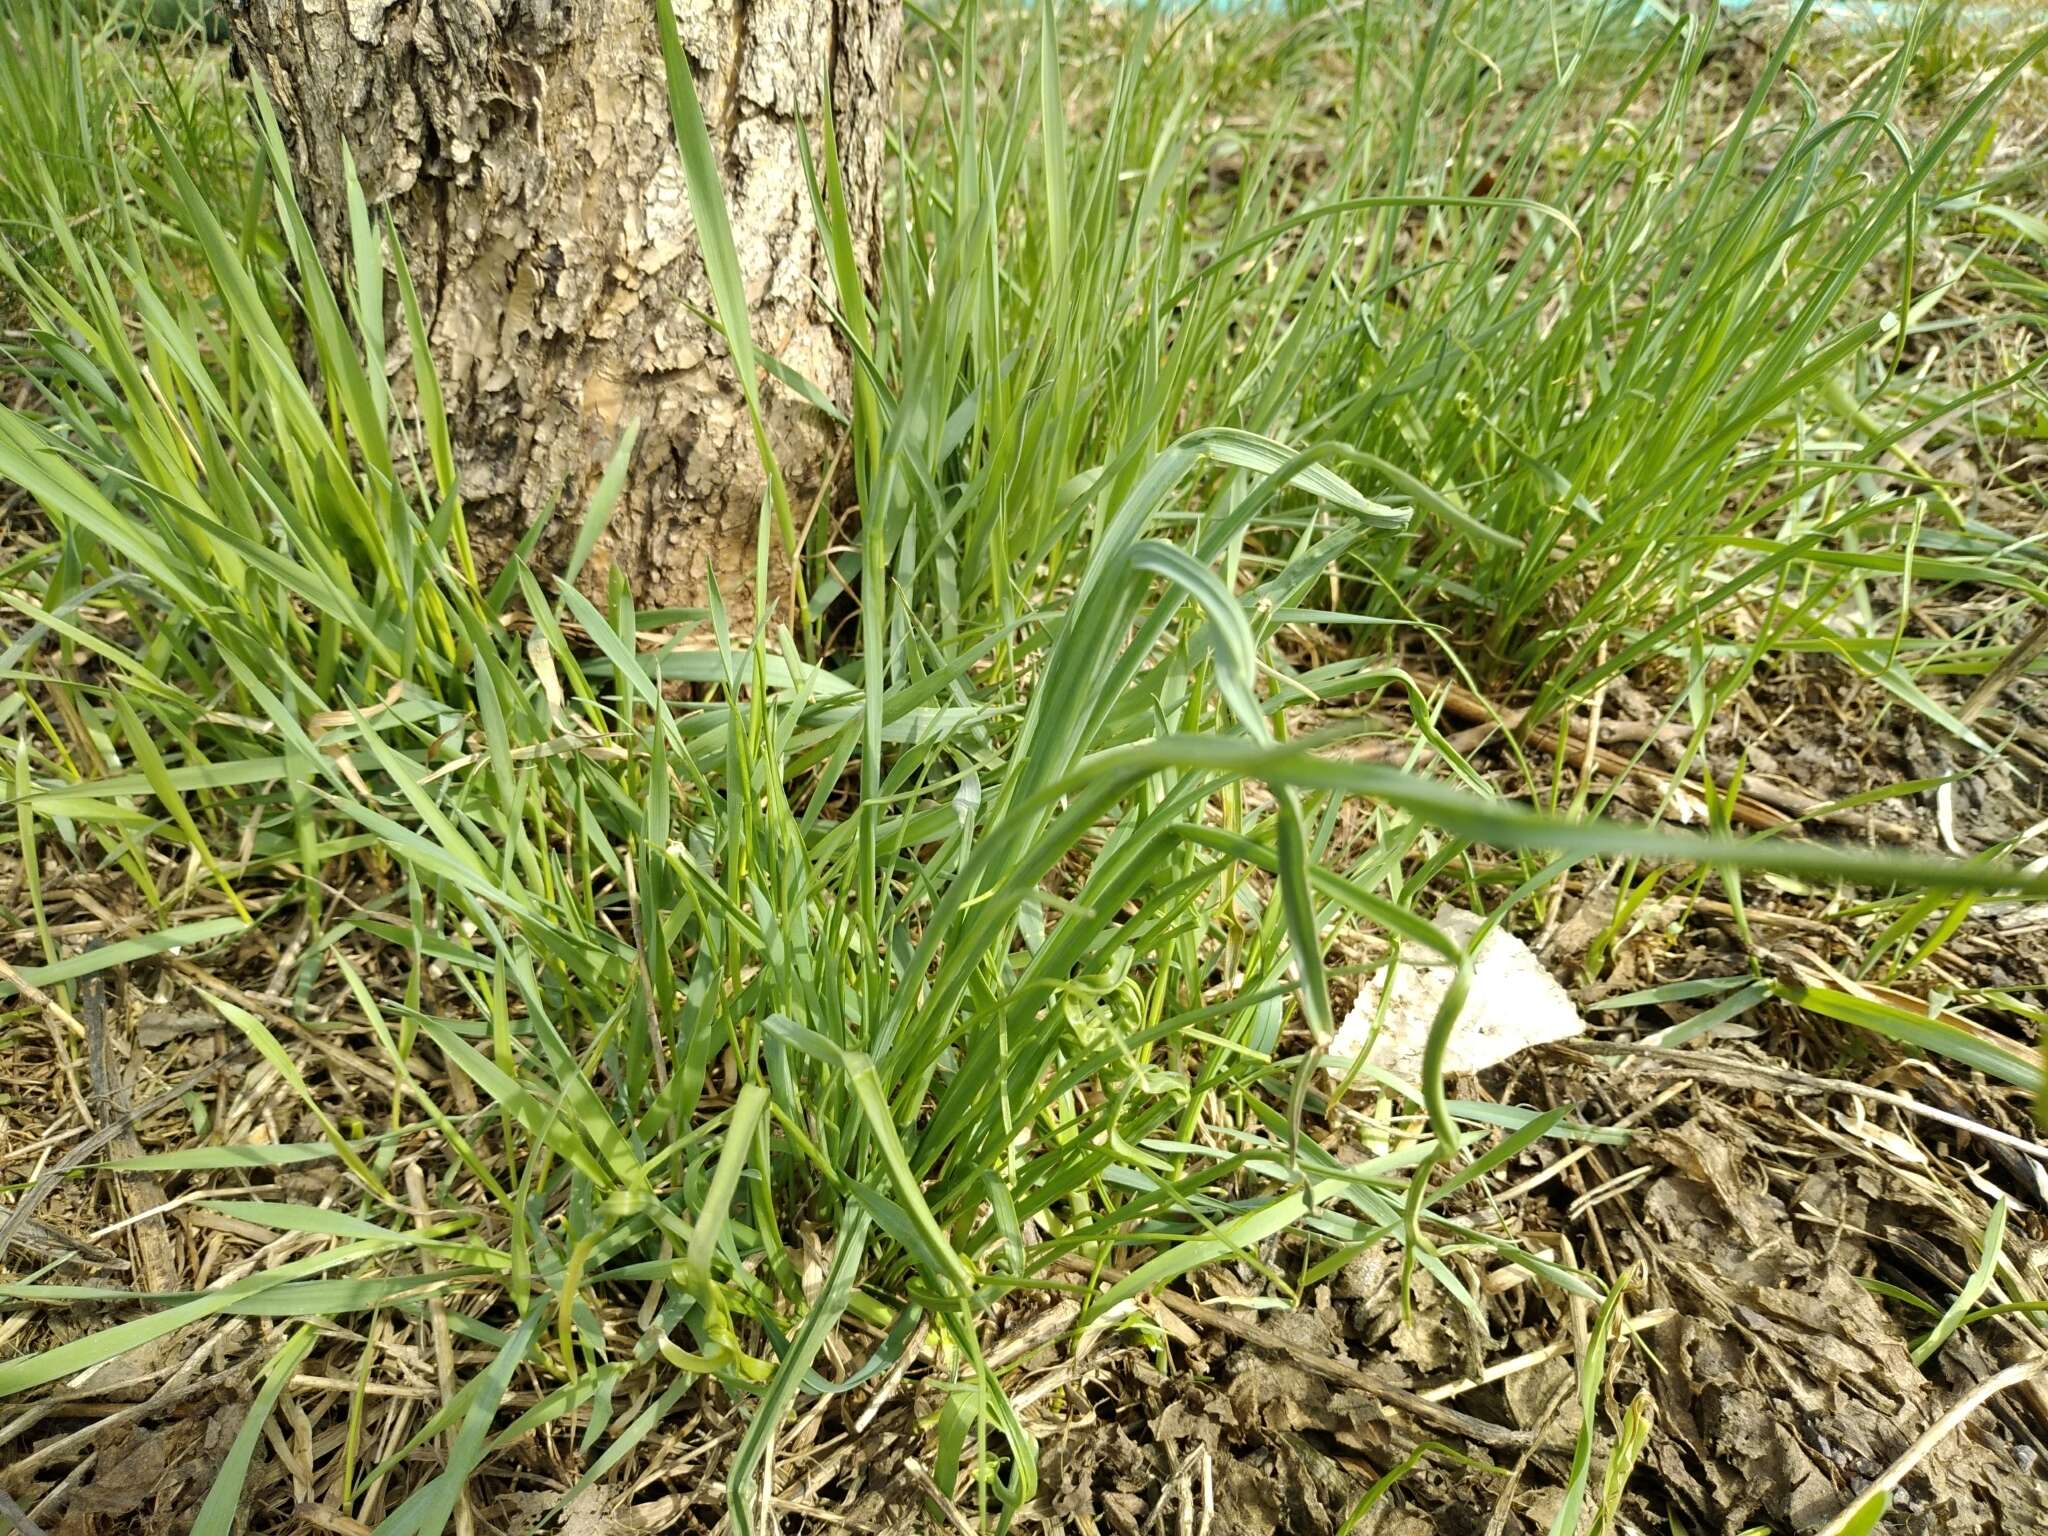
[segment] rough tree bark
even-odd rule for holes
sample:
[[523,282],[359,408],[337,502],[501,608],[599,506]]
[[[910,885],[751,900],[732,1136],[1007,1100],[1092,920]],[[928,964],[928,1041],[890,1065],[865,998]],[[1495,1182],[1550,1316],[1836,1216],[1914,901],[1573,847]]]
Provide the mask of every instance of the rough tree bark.
[[[674,144],[652,0],[244,0],[230,10],[237,52],[270,92],[294,158],[300,198],[336,272],[348,237],[342,145],[351,151],[367,197],[391,211],[418,288],[453,432],[473,548],[495,569],[551,500],[562,507],[534,558],[541,568],[565,559],[581,504],[632,419],[642,423],[632,476],[584,582],[622,568],[643,607],[700,603],[712,573],[733,609],[748,612],[763,480],[730,357],[702,315],[714,310]],[[845,403],[850,366],[820,299],[832,286],[801,168],[799,135],[817,145],[828,68],[850,203],[870,252],[900,20],[896,0],[677,0],[678,20],[723,175],[757,342]],[[833,440],[821,415],[768,383],[769,433],[800,509],[825,474]]]

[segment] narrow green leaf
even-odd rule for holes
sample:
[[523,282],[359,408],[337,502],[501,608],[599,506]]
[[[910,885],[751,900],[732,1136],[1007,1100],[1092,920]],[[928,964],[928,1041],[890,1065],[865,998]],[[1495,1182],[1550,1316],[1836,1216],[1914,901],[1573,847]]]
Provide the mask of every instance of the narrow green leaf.
[[2002,1196],[1993,1206],[1982,1241],[1978,1263],[1950,1305],[1933,1327],[1911,1350],[1915,1365],[1923,1365],[1963,1323],[1993,1282],[2001,1258],[2008,1208],[2007,1202]]
[[338,1157],[363,1186],[388,1203],[391,1199],[380,1178],[341,1134],[280,1043],[260,1018],[235,1004],[209,993],[204,995],[208,1003],[246,1037],[309,1111]]
[[381,1251],[381,1245],[348,1244],[297,1260],[143,1316],[106,1327],[36,1354],[0,1361],[0,1398],[65,1378],[181,1329],[227,1311],[235,1304],[250,1301],[293,1280],[355,1262]]
[[702,261],[711,287],[715,308],[748,410],[758,455],[767,478],[777,529],[792,562],[798,554],[794,520],[781,471],[770,445],[760,399],[745,282],[731,230],[717,153],[712,146],[695,88],[691,64],[681,41],[671,0],[656,0],[656,11],[673,124]]
[[320,1335],[316,1328],[308,1326],[296,1330],[285,1346],[266,1366],[260,1387],[229,1448],[190,1529],[190,1536],[232,1536],[244,1484],[264,1427],[291,1378]]
[[[17,973],[32,986],[47,988],[121,966],[133,964],[188,947],[196,948],[243,932],[251,925],[248,916],[226,916],[196,921],[90,948],[47,965],[17,967]],[[12,991],[0,982],[0,996]]]

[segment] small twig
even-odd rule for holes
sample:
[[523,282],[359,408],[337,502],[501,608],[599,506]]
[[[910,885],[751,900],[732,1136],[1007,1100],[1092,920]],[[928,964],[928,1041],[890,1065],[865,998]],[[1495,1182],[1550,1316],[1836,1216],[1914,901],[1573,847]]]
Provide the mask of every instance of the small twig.
[[386,1094],[399,1093],[398,1078],[364,1057],[332,1043],[272,1000],[243,989],[183,957],[170,956],[169,965],[196,984],[259,1016],[267,1023],[284,1030],[331,1065],[366,1079]]
[[920,1346],[930,1326],[929,1319],[924,1317],[919,1323],[897,1359],[889,1368],[874,1394],[853,1425],[855,1434],[865,1433],[879,1414],[882,1408],[894,1395],[918,1355]]
[[293,1517],[300,1523],[331,1536],[371,1536],[372,1528],[349,1516],[324,1505],[307,1502],[294,1506]]
[[1168,1508],[1178,1509],[1182,1532],[1192,1532],[1195,1497],[1192,1476],[1206,1447],[1198,1441],[1195,1447],[1163,1481],[1164,1485],[1140,1529],[1140,1536],[1146,1536],[1162,1527]]
[[1618,1041],[1602,1041],[1585,1048],[1584,1054],[1620,1054],[1648,1058],[1642,1070],[1691,1079],[1708,1078],[1748,1087],[1763,1086],[1780,1091],[1789,1088],[1817,1096],[1839,1093],[1892,1107],[1913,1116],[1935,1122],[2007,1148],[2043,1164],[2048,1164],[2048,1145],[2010,1133],[1963,1115],[1926,1104],[1909,1096],[1844,1079],[1820,1077],[1783,1066],[1752,1061],[1695,1048],[1682,1049]]
[[[247,1382],[250,1366],[242,1360],[207,1375],[199,1375],[209,1354],[226,1352],[225,1345],[237,1339],[249,1326],[239,1319],[226,1330],[211,1335],[173,1370],[150,1397],[94,1416],[85,1426],[41,1445],[27,1455],[9,1463],[9,1471],[14,1477],[28,1478],[80,1448],[88,1449],[119,1426],[160,1414],[174,1404]],[[68,1401],[90,1401],[82,1395]]]
[[[1744,914],[1751,925],[1758,927],[1777,927],[1816,935],[1833,936],[1841,932],[1841,926],[1798,914],[1761,907],[1749,907]],[[1737,913],[1731,904],[1704,897],[1692,897],[1688,904],[1695,910],[1719,917],[1732,919]]]
[[2048,649],[2048,610],[2043,610],[2027,634],[1973,692],[1957,715],[1958,721],[1967,728],[1990,706],[2007,687],[2029,669]]
[[[1585,764],[1596,767],[1620,780],[1636,773],[1703,803],[1707,793],[1699,783],[1668,773],[1654,765],[1596,746],[1568,725],[1563,735],[1547,727],[1527,725],[1526,711],[1500,712],[1485,700],[1454,684],[1444,688],[1445,711],[1464,720],[1479,721],[1498,718],[1537,752],[1583,751]],[[1738,794],[1728,806],[1731,819],[1738,825],[1757,830],[1771,830],[1791,827],[1793,818],[1780,811]]]
[[[1459,1380],[1426,1390],[1420,1395],[1433,1402],[1441,1402],[1508,1378],[1569,1353],[1574,1341],[1561,1335],[1549,1344],[1511,1359],[1498,1362]],[[1671,1321],[1680,1314],[1673,1308],[1659,1308],[1630,1319],[1618,1329],[1619,1336],[1631,1336]]]
[[[429,1296],[427,1311],[437,1379],[445,1401],[455,1394],[453,1341],[444,1300],[437,1292]],[[406,1163],[404,1181],[416,1225],[421,1230],[430,1230],[434,1220],[422,1169],[417,1160]],[[464,1536],[474,1529],[474,1517],[466,1489],[457,1495],[456,1530]],[[453,1457],[457,1430],[453,1425],[448,1431],[449,1451]],[[429,1269],[435,1267],[429,1258],[423,1266]]]
[[42,1530],[20,1507],[13,1499],[4,1492],[0,1492],[0,1519],[8,1522],[10,1529],[20,1536],[46,1536]]
[[27,1511],[23,1522],[32,1530],[40,1519],[46,1518],[54,1521],[60,1517],[66,1504],[88,1475],[98,1464],[99,1448],[91,1447],[79,1460],[42,1498]]
[[1076,1322],[1080,1312],[1079,1304],[1070,1298],[1061,1298],[1051,1307],[1029,1320],[1022,1328],[991,1341],[986,1361],[991,1369],[1000,1370],[1025,1358],[1052,1341]]
[[926,1469],[915,1459],[906,1456],[903,1462],[904,1470],[926,1495],[951,1528],[961,1536],[976,1536],[976,1532],[961,1514],[951,1499],[946,1496]]
[[[1520,1448],[1534,1444],[1532,1432],[1513,1429],[1431,1402],[1420,1393],[1385,1382],[1351,1364],[1312,1352],[1259,1326],[1166,1288],[1149,1294],[1193,1324],[1285,1358],[1314,1376],[1376,1398],[1417,1420],[1477,1442],[1500,1448]],[[1093,1266],[1069,1258],[1057,1267],[1087,1274],[1092,1281],[1118,1282],[1128,1277],[1125,1272],[1106,1266]],[[1098,1337],[1100,1329],[1083,1337]]]
[[[51,996],[23,978],[14,967],[0,959],[0,979],[12,985],[25,997],[42,1009],[50,1029],[55,1062],[82,1116],[90,1122],[91,1116],[70,1054],[64,1047],[65,1030],[81,1040],[86,1033],[83,1024]],[[0,1259],[4,1259],[4,1246],[0,1246]]]
[[1557,1420],[1564,1406],[1577,1392],[1577,1382],[1566,1379],[1558,1385],[1537,1417],[1540,1429],[1509,1471],[1506,1484],[1495,1497],[1493,1510],[1486,1528],[1486,1536],[1501,1536],[1516,1505],[1514,1495],[1535,1458],[1541,1432],[1547,1432]]
[[240,1044],[200,1068],[180,1078],[139,1107],[84,1140],[25,1191],[0,1224],[0,1263],[4,1261],[15,1235],[63,1176],[95,1155],[124,1130],[147,1119],[177,1101],[194,1086],[253,1054],[253,1048]]
[[1841,1536],[1857,1513],[1873,1496],[1890,1493],[1975,1410],[2002,1391],[2032,1380],[2048,1371],[2048,1354],[2039,1354],[2012,1366],[1970,1387],[1936,1420],[1876,1480],[1863,1489],[1821,1531],[1818,1536]]
[[[127,1262],[113,1252],[86,1238],[78,1237],[30,1217],[19,1221],[12,1245],[36,1260],[72,1263],[101,1269],[128,1268]],[[12,1215],[10,1206],[5,1214]]]
[[[1545,726],[1528,725],[1525,710],[1500,710],[1465,689],[1452,685],[1444,689],[1445,713],[1468,721],[1497,721],[1538,752],[1580,752],[1582,773],[1596,768],[1622,782],[1634,775],[1703,803],[1707,792],[1699,781],[1669,773],[1651,763],[1603,748],[1578,726],[1568,720],[1562,733]],[[1799,818],[1812,818],[1874,835],[1891,843],[1909,844],[1919,836],[1913,825],[1880,817],[1862,809],[1833,806],[1790,787],[1747,782],[1727,807],[1733,824],[1755,830],[1803,831]]]
[[[113,1064],[108,1039],[109,992],[119,985],[115,997],[125,1003],[125,968],[116,967],[111,975],[103,970],[87,977],[81,987],[80,1009],[85,1025],[94,1118],[113,1135],[108,1147],[118,1158],[140,1157],[144,1150],[133,1130],[132,1106],[124,1076]],[[161,1186],[145,1173],[124,1172],[116,1177],[115,1184],[132,1220],[137,1277],[145,1290],[160,1293],[174,1289],[177,1281],[169,1236],[160,1209],[167,1203]]]

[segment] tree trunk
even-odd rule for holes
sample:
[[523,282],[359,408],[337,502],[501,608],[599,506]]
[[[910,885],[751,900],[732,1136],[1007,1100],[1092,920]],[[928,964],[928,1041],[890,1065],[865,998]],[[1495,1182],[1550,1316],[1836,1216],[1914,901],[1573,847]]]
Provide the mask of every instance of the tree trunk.
[[[537,569],[559,566],[573,540],[582,504],[631,420],[642,427],[629,484],[589,565],[585,586],[624,570],[641,607],[699,604],[713,575],[737,618],[748,616],[764,481],[729,353],[704,318],[714,310],[674,143],[652,0],[244,0],[230,11],[238,53],[269,90],[293,154],[300,198],[334,273],[344,271],[348,221],[342,150],[348,147],[367,198],[391,211],[418,290],[449,416],[473,549],[496,570],[543,508],[559,507],[533,558]],[[818,147],[828,68],[849,202],[869,257],[900,23],[896,0],[678,0],[678,23],[723,172],[757,348],[780,358],[843,406],[850,394],[850,363],[826,313],[831,280],[800,160],[799,136]],[[771,380],[764,385],[770,435],[800,514],[826,474],[834,442],[825,418]]]

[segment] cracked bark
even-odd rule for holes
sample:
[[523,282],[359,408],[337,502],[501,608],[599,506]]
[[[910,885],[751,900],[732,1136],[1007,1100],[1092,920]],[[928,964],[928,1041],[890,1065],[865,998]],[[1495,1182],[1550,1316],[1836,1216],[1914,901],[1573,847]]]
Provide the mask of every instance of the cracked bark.
[[[566,558],[582,505],[630,419],[642,424],[629,484],[583,581],[595,590],[620,568],[643,608],[701,603],[712,575],[738,618],[749,617],[763,480],[728,352],[701,315],[713,310],[671,130],[651,0],[245,0],[230,13],[237,52],[270,92],[292,152],[299,194],[332,273],[342,272],[348,232],[341,149],[349,147],[367,198],[391,212],[417,283],[447,406],[473,547],[495,570],[543,508],[560,506],[533,559],[544,569]],[[828,69],[859,248],[871,261],[886,115],[901,23],[895,0],[679,0],[678,24],[718,146],[756,342],[846,404],[851,368],[820,296],[832,288],[802,173],[799,134],[817,145]],[[799,503],[817,490],[833,445],[829,422],[765,378],[770,438]],[[390,327],[394,388],[409,378],[401,325]]]

